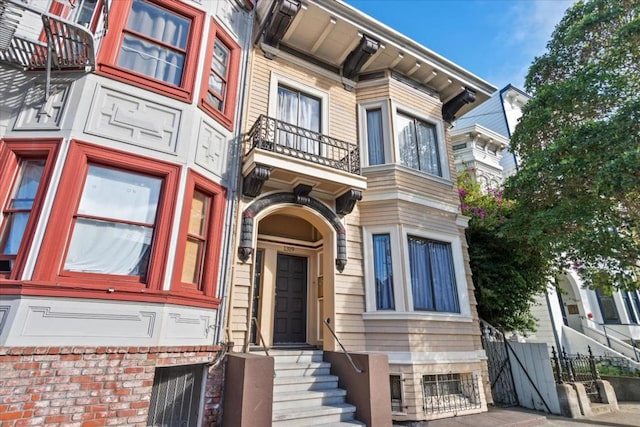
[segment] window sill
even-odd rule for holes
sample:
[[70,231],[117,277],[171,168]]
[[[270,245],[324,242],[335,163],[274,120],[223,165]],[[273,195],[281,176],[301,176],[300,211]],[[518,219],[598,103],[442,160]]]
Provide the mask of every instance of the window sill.
[[136,288],[138,289],[102,285],[88,284],[82,285],[78,284],[71,286],[54,282],[4,280],[0,278],[0,295],[10,295],[71,298],[96,299],[167,304],[172,304],[210,309],[217,309],[220,304],[220,299],[201,294],[183,293],[172,291],[161,291]]
[[139,74],[134,71],[113,66],[109,64],[101,63],[97,66],[98,74],[144,89],[182,101],[191,103],[193,99],[193,92],[192,88],[177,87],[162,81],[153,79],[142,74]]
[[227,129],[233,132],[233,112],[227,114],[215,108],[203,100],[200,100],[199,107],[210,116],[217,121]]
[[430,321],[436,321],[459,322],[469,323],[473,321],[472,317],[462,314],[446,313],[424,312],[407,312],[385,311],[370,311],[362,314],[364,320],[407,320]]

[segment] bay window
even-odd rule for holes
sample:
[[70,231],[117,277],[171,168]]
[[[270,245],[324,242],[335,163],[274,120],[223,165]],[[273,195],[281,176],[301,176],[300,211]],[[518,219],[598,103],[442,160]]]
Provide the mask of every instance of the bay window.
[[179,170],[178,166],[74,141],[70,147],[65,168],[61,177],[59,190],[51,213],[50,224],[45,234],[40,258],[34,273],[34,278],[57,281],[62,284],[86,284],[90,276],[92,285],[102,283],[111,288],[116,288],[120,285],[160,289],[164,270]]
[[178,250],[176,258],[173,289],[211,296],[215,295],[215,286],[220,261],[219,257],[222,239],[221,240],[224,209],[224,189],[217,184],[190,170],[183,208]]
[[451,247],[449,243],[435,241],[414,236],[408,236],[408,247],[411,287],[414,310],[446,312],[460,313],[458,301],[456,281]]
[[27,141],[2,143],[0,147],[0,200],[4,201],[2,208],[0,220],[0,277],[17,278],[19,274],[19,265],[23,264],[31,242],[31,235],[39,217],[40,207],[46,191],[48,180],[56,152],[57,142],[39,142]]
[[398,113],[397,118],[398,131],[397,132],[397,141],[399,148],[400,163],[407,167],[438,176],[443,176],[438,138],[437,126],[404,114]]
[[204,74],[209,77],[203,79],[200,104],[202,108],[229,129],[233,129],[234,115],[240,57],[240,46],[216,24],[212,18]]
[[98,69],[105,74],[163,93],[186,99],[191,100],[203,23],[203,12],[181,2],[162,0],[120,0],[112,3],[110,27],[105,38],[98,62]]

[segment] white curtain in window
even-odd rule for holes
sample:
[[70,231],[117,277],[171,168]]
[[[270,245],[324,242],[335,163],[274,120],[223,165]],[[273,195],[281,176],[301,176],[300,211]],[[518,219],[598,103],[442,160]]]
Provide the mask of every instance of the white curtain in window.
[[151,4],[138,0],[134,0],[127,24],[127,29],[143,34],[154,40],[176,48],[176,51],[158,43],[129,34],[124,35],[117,65],[175,85],[181,85],[182,74],[185,56],[182,52],[186,47],[190,24],[189,20],[169,12]]
[[398,130],[397,137],[398,137],[400,160],[401,164],[410,168],[419,170],[419,163],[417,155],[416,138],[413,120],[405,116],[399,115],[397,116]]
[[89,169],[82,195],[75,224],[64,267],[65,270],[111,274],[144,276],[150,248],[162,179],[93,165]]
[[[282,87],[278,87],[278,105],[277,118],[282,121],[316,133],[320,133],[320,100],[292,90]],[[315,138],[307,138],[297,135],[295,131],[285,131],[281,130],[279,140],[280,144],[298,151],[315,154],[320,154],[319,143]]]
[[418,121],[416,121],[417,133],[417,137],[418,155],[420,163],[420,170],[436,175],[441,176],[440,164],[435,126]]

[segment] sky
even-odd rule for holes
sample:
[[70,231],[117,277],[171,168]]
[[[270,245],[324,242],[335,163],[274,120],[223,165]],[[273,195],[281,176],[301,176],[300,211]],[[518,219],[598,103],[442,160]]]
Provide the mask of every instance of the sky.
[[529,67],[534,58],[546,53],[546,45],[555,27],[574,0],[343,0],[348,4],[421,44],[501,89],[509,83],[524,90],[524,81]]

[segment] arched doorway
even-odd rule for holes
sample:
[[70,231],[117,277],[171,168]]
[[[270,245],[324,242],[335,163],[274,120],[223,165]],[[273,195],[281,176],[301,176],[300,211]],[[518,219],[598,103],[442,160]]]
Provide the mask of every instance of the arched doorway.
[[242,236],[239,248],[239,258],[253,255],[252,284],[249,300],[251,317],[257,321],[250,320],[250,332],[247,336],[246,348],[265,345],[269,347],[313,346],[332,350],[334,343],[331,337],[325,337],[322,319],[334,316],[333,287],[335,270],[343,268],[346,257],[344,238],[344,228],[338,217],[325,205],[313,198],[311,203],[298,204],[290,200],[282,201],[280,196],[271,195],[257,200],[246,208],[243,214]]

